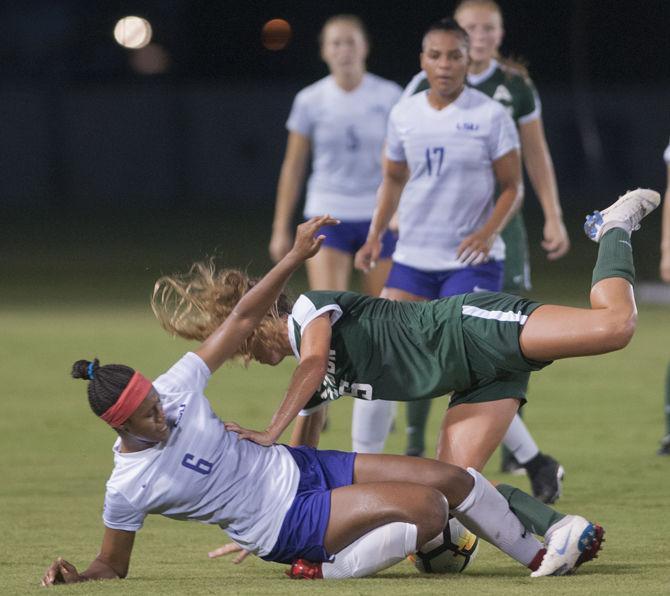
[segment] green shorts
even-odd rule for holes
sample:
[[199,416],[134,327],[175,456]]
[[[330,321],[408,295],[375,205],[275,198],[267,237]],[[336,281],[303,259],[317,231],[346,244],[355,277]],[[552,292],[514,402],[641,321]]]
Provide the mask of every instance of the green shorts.
[[503,291],[517,293],[531,290],[529,251],[526,229],[521,211],[517,212],[508,223],[501,235],[506,247],[505,254],[505,263],[503,287]]
[[517,398],[522,406],[526,401],[526,395],[530,373],[546,366],[551,363],[529,360],[523,356],[519,343],[520,332],[529,315],[542,304],[522,297],[492,292],[479,292],[466,295],[462,310],[463,339],[471,377],[471,386],[467,389],[453,393],[449,407],[463,403],[477,403],[509,398]]

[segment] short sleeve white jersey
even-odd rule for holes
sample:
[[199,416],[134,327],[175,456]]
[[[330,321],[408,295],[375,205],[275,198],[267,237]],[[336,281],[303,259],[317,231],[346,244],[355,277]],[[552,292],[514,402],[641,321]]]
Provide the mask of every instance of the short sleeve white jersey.
[[165,443],[138,452],[124,453],[120,451],[120,438],[114,445],[114,469],[107,483],[103,515],[104,525],[114,529],[133,531],[141,529],[146,514],[161,514],[170,518],[220,525],[237,544],[261,556],[268,554],[275,545],[284,517],[295,497],[299,480],[299,470],[287,449],[282,446],[263,447],[250,441],[240,441],[235,433],[226,431],[223,423],[213,411],[203,392],[211,373],[202,359],[194,353],[188,353],[169,370],[153,382],[171,427],[170,437]]
[[666,148],[664,152],[664,161],[668,164],[670,164],[670,143]]
[[[494,207],[495,179],[492,163],[519,147],[518,133],[511,118],[500,104],[478,91],[466,87],[456,101],[440,111],[430,106],[425,90],[401,101],[392,110],[388,125],[386,153],[389,160],[407,162],[410,176],[401,196],[398,213],[399,221],[399,238],[393,258],[396,262],[423,270],[444,270],[464,267],[456,257],[457,248],[464,238],[482,227],[490,216]],[[497,236],[489,256],[500,261],[505,258],[504,242]]]
[[300,91],[295,98],[287,124],[288,130],[310,137],[312,152],[312,172],[307,185],[307,194],[304,215],[310,217],[327,213],[344,221],[363,221],[371,219],[376,202],[376,192],[381,180],[381,157],[389,112],[401,94],[401,86],[367,72],[358,87],[348,93],[338,86],[332,76],[328,76]]

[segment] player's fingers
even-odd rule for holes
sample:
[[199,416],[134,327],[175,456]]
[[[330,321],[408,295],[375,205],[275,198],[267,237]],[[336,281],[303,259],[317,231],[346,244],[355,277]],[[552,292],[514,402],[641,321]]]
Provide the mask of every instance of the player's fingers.
[[232,553],[241,551],[243,549],[235,544],[229,543],[213,550],[207,553],[209,558],[216,558],[227,555]]
[[243,562],[251,553],[250,552],[246,550],[242,550],[243,551],[233,559],[233,563],[235,564],[239,564]]
[[472,254],[474,250],[473,246],[466,245],[462,245],[457,253],[458,260],[461,262],[466,262]]

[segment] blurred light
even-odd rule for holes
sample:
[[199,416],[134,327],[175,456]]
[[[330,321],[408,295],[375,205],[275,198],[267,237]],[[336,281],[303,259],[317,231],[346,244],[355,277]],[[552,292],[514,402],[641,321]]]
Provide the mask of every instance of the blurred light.
[[265,48],[273,51],[282,50],[288,45],[292,33],[290,24],[285,19],[272,19],[264,24],[261,34],[261,42]]
[[129,49],[139,49],[145,47],[150,43],[152,36],[152,28],[150,24],[146,19],[136,16],[126,16],[117,22],[114,29],[114,39],[122,46]]
[[137,72],[141,74],[148,75],[161,74],[166,72],[171,64],[170,56],[167,50],[159,44],[152,43],[147,46],[130,53],[129,60],[131,67]]

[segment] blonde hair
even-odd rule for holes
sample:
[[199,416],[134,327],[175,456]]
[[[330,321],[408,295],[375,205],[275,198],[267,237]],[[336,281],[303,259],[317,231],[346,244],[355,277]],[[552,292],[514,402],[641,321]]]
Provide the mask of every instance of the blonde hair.
[[[198,262],[192,265],[187,273],[167,275],[156,280],[151,300],[151,307],[161,326],[172,335],[191,340],[204,341],[231,315],[243,295],[257,283],[257,279],[251,278],[243,272],[235,269],[225,269],[217,270],[214,259],[204,262]],[[282,293],[257,327],[236,352],[236,357],[247,363],[253,358],[252,347],[258,341],[269,348],[275,348],[286,334],[284,318],[291,312],[291,301]]]
[[[520,57],[503,56],[496,50],[496,59],[507,76],[518,75],[525,79],[529,79],[528,66],[527,61]],[[502,24],[504,20],[501,8],[495,0],[461,0],[456,6],[453,13],[455,20],[460,11],[469,8],[486,8],[499,15]]]
[[330,17],[326,20],[321,29],[318,37],[319,47],[322,47],[324,42],[325,32],[328,27],[333,24],[343,22],[351,25],[358,29],[361,32],[366,43],[369,48],[370,42],[369,35],[366,27],[361,18],[353,14],[338,14]]

